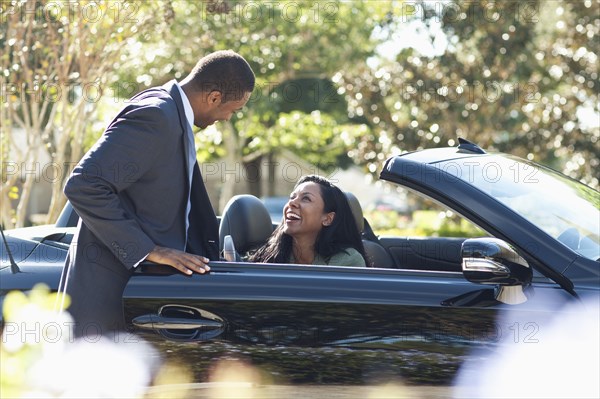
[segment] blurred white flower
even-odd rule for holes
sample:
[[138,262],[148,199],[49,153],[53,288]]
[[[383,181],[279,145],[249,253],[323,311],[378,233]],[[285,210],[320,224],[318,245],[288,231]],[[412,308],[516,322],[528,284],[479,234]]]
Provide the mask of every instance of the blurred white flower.
[[[596,298],[590,301],[578,302],[564,306],[560,309],[550,309],[546,312],[528,314],[508,311],[503,317],[504,321],[511,320],[512,325],[508,334],[503,337],[503,344],[498,349],[494,357],[463,365],[458,377],[454,392],[454,398],[596,398],[600,398],[600,300]],[[521,328],[521,335],[517,336],[517,327]]]
[[80,339],[65,347],[65,351],[52,353],[38,360],[28,373],[27,386],[30,392],[42,391],[55,397],[64,398],[138,398],[143,396],[147,388],[152,382],[152,378],[158,367],[159,360],[156,352],[149,344],[129,334],[124,342],[116,342],[104,337],[94,342]]
[[67,311],[57,312],[55,308],[57,296],[45,286],[37,285],[26,295],[19,291],[9,292],[3,302],[3,328],[0,361],[0,391],[4,397],[32,398],[36,397],[71,398],[142,398],[159,370],[160,360],[156,350],[137,336],[123,332],[109,337],[88,337],[75,339],[73,333],[73,320]]
[[14,318],[5,322],[2,343],[5,350],[9,352],[16,352],[22,349],[27,345],[32,346],[40,345],[40,350],[51,351],[62,350],[65,344],[75,341],[72,331],[73,319],[66,311],[59,314],[41,307],[35,303],[27,303],[16,312]]

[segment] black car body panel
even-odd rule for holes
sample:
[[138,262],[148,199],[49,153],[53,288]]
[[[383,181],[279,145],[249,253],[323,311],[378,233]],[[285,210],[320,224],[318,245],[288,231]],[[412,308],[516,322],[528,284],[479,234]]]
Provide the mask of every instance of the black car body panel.
[[[161,325],[140,334],[146,339],[169,348],[174,358],[202,366],[194,369],[198,379],[205,379],[209,356],[235,354],[267,370],[280,370],[270,377],[279,383],[374,383],[386,378],[402,378],[412,383],[449,384],[462,362],[474,347],[487,347],[490,351],[507,334],[511,334],[510,326],[497,324],[497,314],[504,306],[480,302],[465,306],[442,306],[443,302],[463,294],[483,291],[480,285],[467,282],[460,273],[337,267],[237,264],[213,262],[211,274],[189,277],[176,274],[169,276],[135,275],[126,291],[125,298],[128,320],[157,314],[157,309],[168,309]],[[554,284],[540,284],[536,296],[545,300],[538,302],[533,298],[521,311],[538,315],[546,311],[551,297],[555,306],[573,298]],[[191,319],[219,320],[220,326],[177,329],[161,328],[173,320],[172,328],[185,315]],[[187,341],[189,353],[171,341]],[[536,331],[530,331],[533,340]]]

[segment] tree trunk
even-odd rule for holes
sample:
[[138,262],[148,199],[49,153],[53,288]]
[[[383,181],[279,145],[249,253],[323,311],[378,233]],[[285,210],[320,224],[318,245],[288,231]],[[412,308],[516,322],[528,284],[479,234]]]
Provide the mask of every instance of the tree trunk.
[[261,165],[263,157],[259,156],[243,163],[244,171],[243,176],[246,181],[247,189],[247,193],[255,196],[260,198],[262,195],[261,179],[262,175]]
[[13,218],[14,218],[11,195],[11,191],[17,182],[19,173],[11,170],[11,176],[3,176],[6,172],[4,162],[8,162],[3,160],[2,171],[3,174],[2,179],[3,182],[0,191],[0,207],[1,211],[0,216],[0,223],[5,229],[14,228],[15,224]]
[[241,171],[239,170],[240,162],[240,156],[237,154],[241,154],[242,150],[239,145],[239,137],[233,125],[229,122],[227,122],[223,138],[226,149],[226,153],[223,167],[227,173],[221,173],[221,186],[219,192],[219,201],[217,213],[221,214],[226,204],[235,193],[235,185],[241,181]]
[[[22,189],[19,197],[19,203],[16,210],[16,216],[15,227],[17,228],[26,227],[26,223],[27,211],[32,190],[33,184],[38,177],[36,174],[32,174],[28,173],[22,186]],[[33,165],[38,159],[34,157]]]
[[275,188],[276,176],[276,170],[277,170],[275,161],[274,152],[270,152],[267,157],[268,162],[267,171],[267,191],[266,196],[275,196],[276,194]]
[[63,193],[62,189],[64,185],[57,182],[53,184],[52,189],[51,200],[46,220],[46,223],[50,224],[55,223],[66,202],[66,198]]
[[61,166],[61,171],[60,176],[56,176],[52,189],[52,195],[49,209],[47,217],[47,223],[54,223],[65,205],[66,199],[63,193],[63,188],[67,179],[75,165],[81,158],[83,154],[83,142],[85,135],[85,129],[82,128],[82,121],[87,120],[89,113],[85,111],[85,103],[82,99],[74,108],[71,115],[67,115],[68,104],[64,104],[63,119],[61,126],[63,127],[62,134],[56,144],[56,152],[52,158],[54,163]]

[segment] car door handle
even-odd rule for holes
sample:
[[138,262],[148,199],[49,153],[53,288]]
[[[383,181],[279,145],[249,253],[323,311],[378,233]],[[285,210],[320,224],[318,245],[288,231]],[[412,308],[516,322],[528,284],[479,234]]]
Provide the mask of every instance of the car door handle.
[[149,314],[145,315],[139,316],[132,320],[133,326],[144,329],[160,330],[164,329],[175,330],[190,330],[203,328],[206,329],[215,329],[222,328],[223,324],[218,321],[206,319],[194,319],[175,317],[169,317],[153,314]]

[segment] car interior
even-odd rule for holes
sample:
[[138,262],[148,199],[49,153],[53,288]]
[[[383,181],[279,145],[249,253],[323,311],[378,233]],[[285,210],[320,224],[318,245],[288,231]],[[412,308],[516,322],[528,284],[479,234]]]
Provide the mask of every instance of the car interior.
[[[357,198],[351,192],[346,192],[347,197],[356,222],[363,239],[364,247],[373,267],[418,270],[462,272],[461,246],[465,238],[447,237],[406,237],[386,236],[378,237],[373,231],[363,214],[362,208]],[[233,196],[226,205],[222,214],[219,218],[220,225],[219,234],[221,252],[227,235],[231,236],[237,254],[235,259],[242,259],[248,252],[257,248],[266,242],[277,225],[272,219],[264,203],[257,197],[247,194]],[[76,226],[78,217],[68,202],[55,227]],[[68,244],[73,234],[60,240]]]
[[[352,193],[346,192],[347,197],[356,222],[363,239],[364,248],[374,268],[391,268],[461,272],[461,246],[465,238],[429,237],[418,238],[406,237],[377,237],[364,217],[361,206],[358,200]],[[231,236],[236,251],[238,260],[266,242],[277,224],[272,222],[271,218],[263,202],[255,196],[244,194],[232,197],[225,207],[221,217],[219,236],[220,240],[220,250],[223,251],[223,245],[226,236]]]

